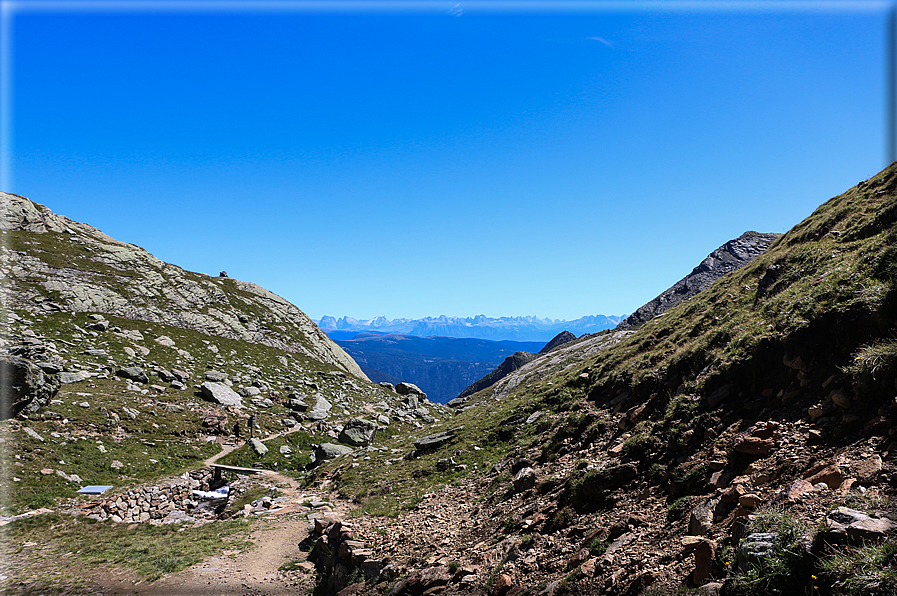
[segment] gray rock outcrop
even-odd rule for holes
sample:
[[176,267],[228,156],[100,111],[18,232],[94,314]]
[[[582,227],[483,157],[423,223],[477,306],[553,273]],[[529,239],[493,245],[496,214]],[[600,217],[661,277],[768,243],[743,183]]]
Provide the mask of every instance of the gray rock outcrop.
[[659,315],[683,301],[708,288],[719,278],[746,265],[769,248],[781,235],[776,233],[761,233],[751,231],[743,233],[739,238],[732,240],[715,250],[685,277],[621,322],[615,330],[635,330],[646,322]]
[[537,355],[524,351],[518,351],[505,359],[499,366],[487,375],[469,386],[457,396],[463,401],[450,401],[448,405],[456,407],[464,403],[463,399],[477,392],[492,386],[512,372],[517,370],[526,364],[534,360]]
[[149,383],[149,379],[144,370],[138,367],[126,367],[116,371],[115,375],[143,384]]
[[338,440],[343,443],[354,446],[367,446],[372,442],[376,434],[378,427],[377,423],[357,417],[349,420],[345,425],[339,436]]
[[540,355],[545,354],[560,346],[575,340],[576,336],[568,331],[565,330],[557,335],[544,346],[538,353]]
[[35,413],[42,407],[46,406],[56,394],[60,386],[59,376],[46,374],[41,368],[34,363],[22,357],[11,355],[0,355],[0,419],[8,419],[21,414],[28,415]]
[[235,392],[229,387],[221,383],[206,381],[200,387],[202,397],[208,401],[227,406],[233,406],[242,407],[243,405],[241,396]]
[[416,396],[421,399],[423,399],[427,397],[426,393],[424,392],[418,387],[411,383],[403,382],[395,385],[395,390],[398,394],[403,395],[409,395]]
[[352,452],[352,448],[345,445],[334,444],[330,443],[322,443],[314,452],[315,462],[319,462],[335,458]]
[[414,441],[414,445],[418,451],[428,451],[433,450],[454,440],[456,434],[454,430],[447,431],[436,433],[422,437]]
[[262,457],[268,453],[268,449],[260,439],[256,438],[252,438],[249,440],[249,444],[253,451],[260,457]]

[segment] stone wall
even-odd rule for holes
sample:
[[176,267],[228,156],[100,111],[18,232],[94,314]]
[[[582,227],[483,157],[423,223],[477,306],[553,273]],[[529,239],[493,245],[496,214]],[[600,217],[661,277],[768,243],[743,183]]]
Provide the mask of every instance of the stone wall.
[[193,508],[197,504],[192,499],[192,490],[211,490],[216,487],[213,481],[214,477],[213,468],[207,467],[189,473],[188,478],[181,477],[168,480],[158,485],[136,487],[122,493],[104,498],[92,505],[92,517],[101,520],[109,518],[116,522],[134,523],[162,519],[175,510],[185,511]]

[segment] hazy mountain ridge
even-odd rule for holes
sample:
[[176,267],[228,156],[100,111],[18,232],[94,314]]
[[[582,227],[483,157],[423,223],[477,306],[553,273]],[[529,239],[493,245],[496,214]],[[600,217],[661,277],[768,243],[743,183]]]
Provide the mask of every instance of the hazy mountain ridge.
[[609,315],[589,315],[573,320],[551,319],[532,316],[511,316],[495,318],[482,315],[471,317],[457,317],[442,315],[438,317],[426,317],[419,319],[400,318],[391,320],[381,316],[367,320],[360,320],[345,316],[338,319],[331,316],[325,316],[315,322],[324,330],[366,331],[419,336],[437,336],[494,340],[535,341],[547,342],[564,330],[579,335],[596,332],[616,327],[625,316]]
[[453,398],[463,389],[489,372],[508,355],[521,350],[539,350],[542,346],[541,342],[495,341],[471,338],[431,337],[419,337],[411,335],[361,333],[353,339],[336,341],[359,365],[373,382],[393,382],[397,379],[415,384],[427,393],[428,397],[435,402],[444,403]]
[[[613,331],[618,332],[636,329],[640,326],[709,287],[719,278],[746,265],[766,250],[781,234],[749,231],[717,248],[709,255],[688,275],[619,323]],[[505,378],[542,356],[553,347],[546,346],[539,354],[516,354],[508,359],[487,375],[468,386],[451,404],[456,407],[462,405],[465,398],[472,394],[497,384]],[[593,338],[585,333],[582,338],[583,344],[596,343],[603,346],[607,340],[605,337]],[[551,342],[558,341],[560,345],[576,340],[575,336],[564,337],[560,335]],[[521,374],[531,371],[538,371],[540,364],[536,363]],[[546,358],[539,362],[550,362],[552,358]]]

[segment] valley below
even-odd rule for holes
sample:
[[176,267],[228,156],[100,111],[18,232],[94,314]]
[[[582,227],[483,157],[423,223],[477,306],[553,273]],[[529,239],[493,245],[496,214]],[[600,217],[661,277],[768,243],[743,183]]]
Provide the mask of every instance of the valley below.
[[0,424],[0,528],[3,544],[0,585],[6,594],[132,594],[410,596],[486,595],[892,595],[897,593],[897,287],[897,163],[829,200],[784,235],[749,232],[714,251],[685,278],[649,304],[599,330],[526,343],[368,332],[335,342],[297,307],[254,283],[186,271],[18,195],[0,194],[3,412]]

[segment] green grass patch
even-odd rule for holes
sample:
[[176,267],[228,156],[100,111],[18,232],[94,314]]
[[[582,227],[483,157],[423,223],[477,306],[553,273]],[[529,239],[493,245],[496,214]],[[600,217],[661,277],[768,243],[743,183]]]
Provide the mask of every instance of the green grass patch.
[[44,566],[54,566],[54,557],[69,553],[88,567],[119,566],[129,568],[145,579],[153,581],[166,574],[179,571],[225,549],[241,549],[251,546],[248,540],[249,524],[243,520],[226,521],[194,527],[178,524],[159,526],[147,524],[117,524],[110,521],[100,522],[87,518],[55,514],[47,514],[13,522],[6,529],[12,556],[24,554],[26,542],[43,544],[49,556],[40,562],[41,572],[45,571]]
[[872,544],[855,547],[847,547],[842,551],[826,558],[821,563],[819,577],[826,583],[832,586],[831,590],[833,594],[848,596],[857,596],[873,594],[897,594],[897,541],[891,539],[878,544]]

